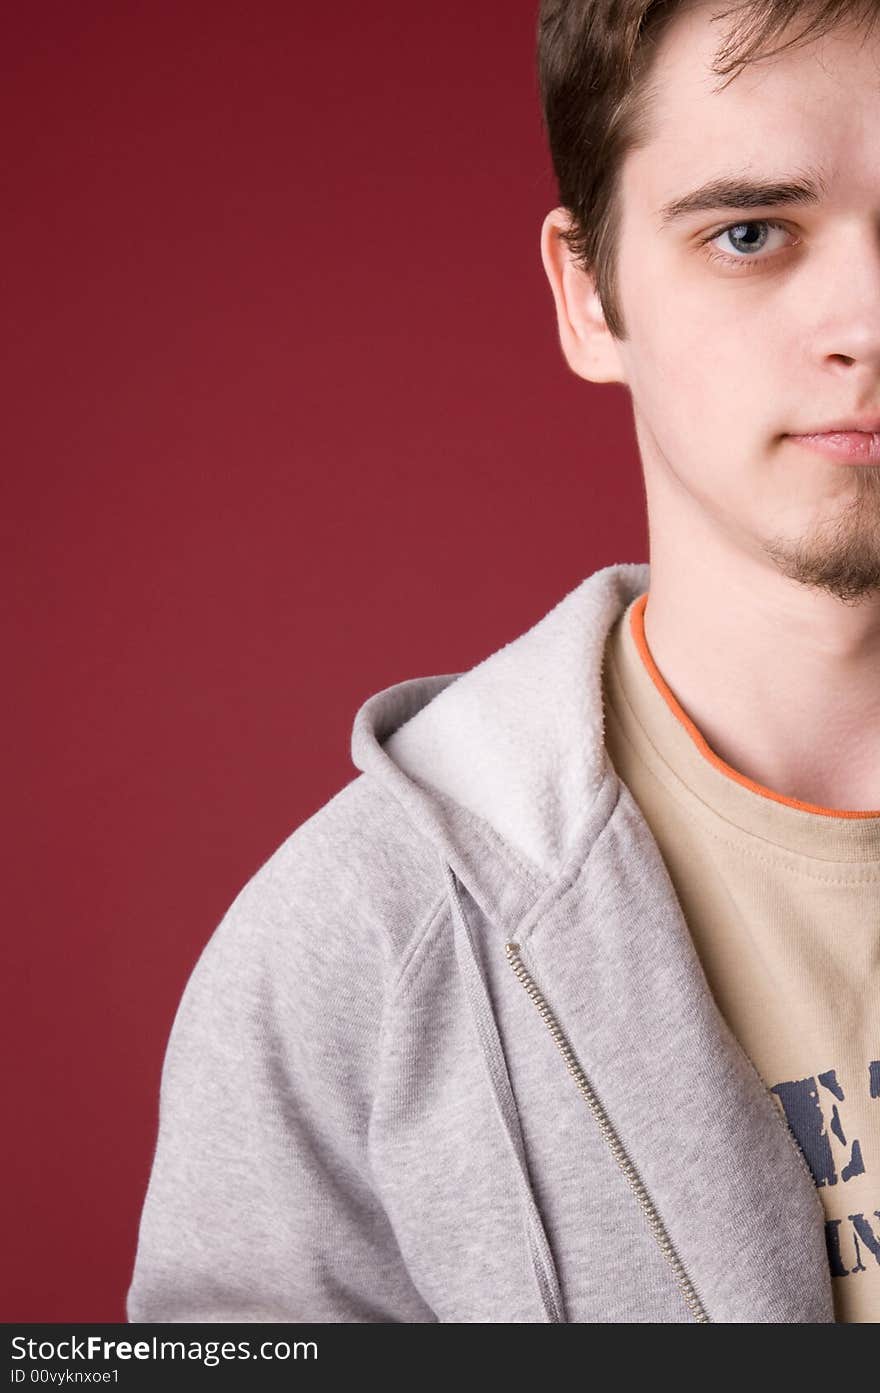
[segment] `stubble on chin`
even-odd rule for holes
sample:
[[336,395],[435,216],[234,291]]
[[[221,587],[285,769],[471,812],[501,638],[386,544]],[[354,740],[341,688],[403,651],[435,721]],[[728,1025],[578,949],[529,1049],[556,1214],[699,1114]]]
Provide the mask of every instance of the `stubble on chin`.
[[854,495],[834,516],[825,519],[802,537],[793,539],[780,534],[763,540],[762,550],[781,574],[800,584],[823,591],[844,604],[855,606],[880,594],[880,465],[853,465],[856,487]]

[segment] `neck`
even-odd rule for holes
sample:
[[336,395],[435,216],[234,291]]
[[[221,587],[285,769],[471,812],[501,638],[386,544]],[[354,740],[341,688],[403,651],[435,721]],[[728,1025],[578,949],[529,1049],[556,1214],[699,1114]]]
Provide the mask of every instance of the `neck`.
[[745,557],[715,535],[703,545],[690,534],[685,545],[656,545],[652,535],[650,591],[644,618],[646,642],[661,674],[710,747],[737,771],[781,795],[837,810],[880,810],[880,596],[854,606],[785,578],[763,559]]

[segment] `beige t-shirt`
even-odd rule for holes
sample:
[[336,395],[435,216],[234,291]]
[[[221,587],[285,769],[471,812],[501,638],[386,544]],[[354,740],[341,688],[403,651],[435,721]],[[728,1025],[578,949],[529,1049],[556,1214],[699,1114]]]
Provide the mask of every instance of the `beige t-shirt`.
[[663,856],[711,989],[721,1013],[766,1084],[801,1146],[826,1211],[826,1236],[837,1322],[873,1322],[880,1319],[880,812],[826,811],[764,789],[726,764],[708,746],[659,673],[644,640],[645,593],[631,603],[608,635],[603,670],[606,751],[644,816]]

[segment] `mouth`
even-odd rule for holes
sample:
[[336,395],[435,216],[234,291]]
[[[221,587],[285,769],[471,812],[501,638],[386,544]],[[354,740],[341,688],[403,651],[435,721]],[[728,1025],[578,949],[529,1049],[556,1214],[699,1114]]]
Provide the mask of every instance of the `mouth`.
[[827,457],[844,463],[874,465],[880,464],[880,431],[845,430],[803,434],[792,434],[786,437],[795,443]]

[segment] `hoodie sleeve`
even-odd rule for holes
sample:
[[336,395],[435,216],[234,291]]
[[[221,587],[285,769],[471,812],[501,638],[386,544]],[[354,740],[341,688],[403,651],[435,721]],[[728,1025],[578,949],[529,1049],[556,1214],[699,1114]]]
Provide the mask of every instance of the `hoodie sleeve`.
[[386,947],[357,904],[357,890],[339,863],[322,869],[312,838],[296,834],[238,896],[208,941],[186,984],[168,1039],[160,1086],[158,1137],[140,1223],[134,1270],[125,1305],[128,1322],[411,1322],[437,1319],[414,1287],[371,1179],[367,1139],[389,976]]

